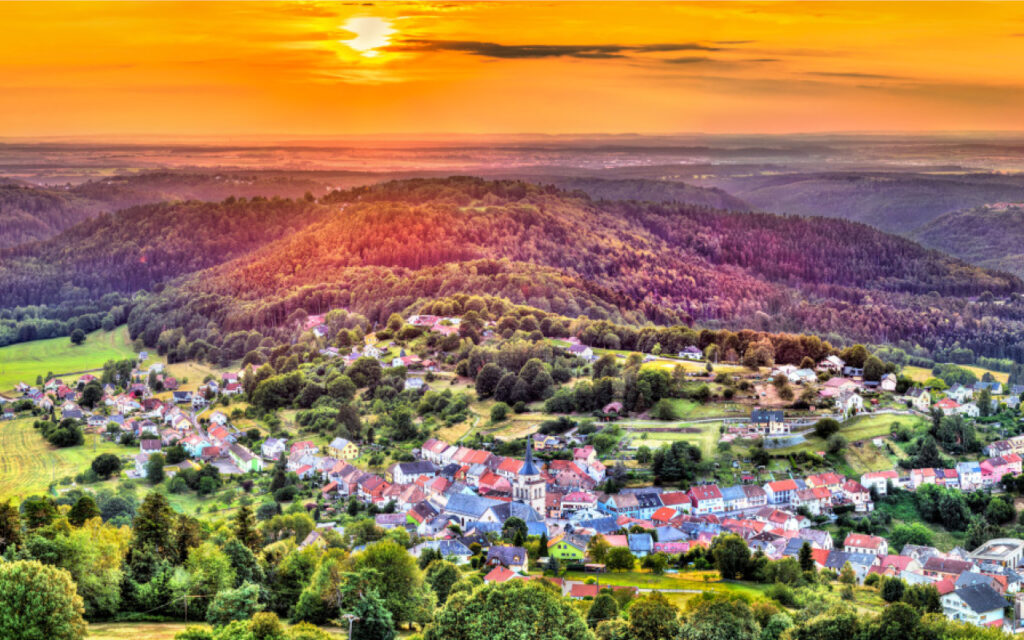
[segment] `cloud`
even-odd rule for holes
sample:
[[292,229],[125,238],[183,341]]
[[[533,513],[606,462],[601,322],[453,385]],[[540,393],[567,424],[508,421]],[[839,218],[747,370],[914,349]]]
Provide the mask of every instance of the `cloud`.
[[853,72],[808,72],[807,75],[820,77],[841,78],[862,79],[885,80],[906,80],[907,78],[903,76]]
[[698,43],[663,43],[644,45],[601,44],[587,45],[506,45],[492,42],[476,41],[408,39],[386,48],[391,51],[417,50],[422,51],[449,51],[466,53],[472,55],[500,59],[538,59],[563,57],[588,59],[626,58],[629,54],[689,51],[720,51],[722,48]]

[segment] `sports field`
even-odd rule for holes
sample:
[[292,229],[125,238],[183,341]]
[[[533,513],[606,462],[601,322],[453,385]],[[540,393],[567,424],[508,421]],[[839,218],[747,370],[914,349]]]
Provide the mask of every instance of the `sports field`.
[[11,391],[20,381],[30,385],[35,384],[37,376],[52,372],[56,375],[101,368],[106,361],[136,357],[128,337],[127,328],[123,326],[110,332],[98,331],[88,334],[86,341],[81,345],[72,345],[68,337],[48,339],[15,344],[0,348],[0,392]]

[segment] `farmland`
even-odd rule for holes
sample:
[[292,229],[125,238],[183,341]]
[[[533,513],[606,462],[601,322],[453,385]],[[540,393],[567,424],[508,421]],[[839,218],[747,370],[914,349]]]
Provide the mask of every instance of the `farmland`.
[[81,345],[72,345],[67,337],[48,339],[15,344],[0,348],[0,391],[9,391],[22,381],[28,384],[34,384],[38,376],[51,372],[57,375],[99,368],[108,360],[132,358],[136,355],[129,340],[126,326],[109,332],[99,331],[88,334],[86,341]]
[[61,449],[55,448],[48,444],[32,426],[33,419],[25,418],[6,422],[0,423],[0,450],[3,454],[0,458],[0,499],[14,498],[18,500],[30,495],[45,492],[50,483],[65,477],[76,475],[87,467],[95,456],[102,453],[129,454],[136,451],[99,440],[94,451],[91,435],[86,436],[86,445]]

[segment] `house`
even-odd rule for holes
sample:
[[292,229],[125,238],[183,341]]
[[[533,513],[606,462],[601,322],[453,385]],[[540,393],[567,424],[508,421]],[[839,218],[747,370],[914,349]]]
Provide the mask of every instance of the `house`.
[[419,477],[424,476],[432,479],[436,474],[436,468],[434,464],[425,460],[420,461],[396,463],[391,467],[386,475],[390,475],[389,481],[398,484],[408,484],[416,481]]
[[139,441],[140,448],[140,452],[148,454],[161,451],[162,445],[160,439],[143,439]]
[[1024,540],[1013,538],[997,538],[988,541],[969,554],[968,559],[981,564],[997,565],[1004,568],[1015,569],[1021,562],[1024,557]]
[[789,433],[789,425],[785,423],[783,410],[771,410],[756,408],[751,411],[750,420],[751,429],[766,435],[775,435]]
[[265,440],[261,447],[261,455],[268,460],[278,460],[283,455],[286,445],[284,439],[271,437]]
[[973,391],[978,394],[987,389],[991,395],[1000,395],[1003,391],[1002,384],[996,381],[989,382],[979,381],[973,385]]
[[961,574],[966,571],[971,571],[974,567],[974,563],[970,561],[933,555],[927,558],[923,564],[921,571],[923,575],[938,580],[942,580],[947,578],[954,580]]
[[596,584],[590,584],[575,582],[570,584],[569,594],[568,597],[578,600],[589,599],[594,599],[599,595],[600,585]]
[[564,534],[566,535],[557,536],[548,542],[548,555],[564,562],[577,563],[585,562],[588,540],[582,536],[571,534]]
[[946,397],[951,398],[958,403],[963,403],[969,401],[973,396],[973,389],[972,389],[961,384],[957,384],[946,391]]
[[714,484],[708,485],[699,485],[691,487],[689,494],[693,506],[692,513],[696,515],[703,515],[723,512],[725,508],[723,496],[718,486]]
[[483,579],[485,583],[502,583],[519,576],[514,572],[501,566],[495,566]]
[[766,506],[768,503],[768,497],[767,493],[762,487],[750,484],[752,485],[742,485],[745,494],[747,499],[747,508],[757,508]]
[[192,391],[173,391],[172,394],[172,399],[175,404],[186,404],[192,402]]
[[896,398],[896,399],[905,403],[916,410],[922,412],[929,412],[931,405],[931,399],[930,392],[926,389],[918,387],[909,387],[903,395]]
[[831,502],[832,492],[823,486],[809,489],[797,490],[792,500],[792,506],[795,508],[805,507],[813,515],[820,515],[831,507]]
[[841,391],[836,398],[836,408],[844,415],[850,415],[858,413],[863,410],[864,404],[863,399],[859,394],[852,391]]
[[726,487],[720,489],[723,498],[724,508],[725,511],[733,511],[747,508],[748,504],[747,496],[740,484]]
[[570,354],[588,361],[596,360],[592,349],[588,346],[580,344],[578,345],[575,344],[570,346],[568,350]]
[[775,481],[764,484],[764,489],[770,504],[785,504],[790,502],[794,494],[798,489],[796,482],[792,479]]
[[888,555],[888,542],[881,537],[855,533],[851,533],[844,539],[844,551],[851,553],[855,553],[872,554],[878,556],[884,556]]
[[315,454],[320,450],[312,441],[301,441],[292,444],[289,450],[290,454],[293,455],[297,453],[308,454]]
[[703,360],[703,352],[698,348],[691,345],[678,352],[678,357],[689,360],[698,361]]
[[654,551],[654,541],[651,533],[632,533],[627,535],[628,541],[628,548],[633,555],[639,558],[645,557]]
[[944,416],[950,416],[959,413],[961,405],[956,401],[948,397],[942,399],[935,403],[935,407],[941,411]]
[[527,571],[528,567],[528,557],[526,549],[522,547],[506,546],[492,546],[488,549],[485,564],[492,567],[498,566],[502,566],[514,571],[521,572]]
[[829,355],[819,363],[817,369],[823,371],[828,371],[834,374],[838,374],[842,372],[845,366],[845,363],[842,359],[835,355]]
[[980,416],[980,409],[977,404],[973,402],[971,402],[961,405],[958,411],[959,414],[967,417],[976,418]]
[[228,455],[236,465],[240,469],[244,472],[255,472],[262,471],[264,467],[263,461],[252,453],[249,449],[237,443],[232,443],[228,448]]
[[1007,600],[988,584],[980,583],[957,588],[952,592],[942,596],[941,601],[944,614],[948,619],[982,627],[1002,628],[1004,620],[1004,609],[1010,605]]
[[969,492],[982,487],[982,470],[978,461],[967,461],[965,462],[958,462],[956,466],[956,471],[958,475],[960,488],[963,491]]
[[344,438],[336,437],[331,441],[327,447],[327,453],[332,457],[342,460],[351,460],[359,457],[359,449],[354,443]]
[[887,373],[882,376],[879,386],[881,390],[887,392],[895,392],[897,384],[897,379],[895,375],[891,373]]

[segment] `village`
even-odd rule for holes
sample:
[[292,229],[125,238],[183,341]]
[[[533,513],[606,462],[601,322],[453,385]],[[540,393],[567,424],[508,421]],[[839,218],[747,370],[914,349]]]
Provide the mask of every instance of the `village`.
[[[585,434],[528,434],[525,457],[509,457],[432,436],[411,450],[412,457],[373,471],[360,444],[338,436],[320,444],[302,436],[274,436],[236,426],[231,402],[241,399],[246,370],[226,371],[189,390],[143,350],[124,387],[102,384],[102,395],[91,412],[80,404],[87,386],[101,384],[94,374],[46,380],[40,387],[21,383],[3,405],[5,419],[13,419],[30,404],[35,414],[79,421],[96,437],[138,445],[124,474],[145,481],[153,458],[181,446],[187,457],[163,468],[166,477],[210,465],[225,477],[264,476],[281,467],[314,492],[319,522],[299,547],[324,544],[324,532],[336,528],[333,518],[357,502],[370,510],[382,530],[405,529],[415,543],[410,550],[417,557],[428,550],[459,564],[482,563],[485,583],[534,578],[546,569],[567,598],[596,598],[602,573],[625,567],[608,562],[607,549],[625,549],[632,565],[654,555],[682,556],[698,548],[708,549],[723,533],[739,535],[751,551],[771,559],[796,558],[808,547],[815,567],[823,571],[852,570],[858,584],[872,583],[872,576],[897,577],[909,584],[934,585],[946,617],[976,625],[1015,629],[1024,605],[1024,540],[995,538],[972,550],[911,544],[895,549],[883,537],[850,531],[841,541],[822,526],[845,514],[863,518],[892,492],[916,492],[929,484],[959,491],[1003,492],[1002,481],[1022,474],[1024,435],[988,442],[981,460],[962,460],[947,468],[888,468],[849,477],[835,471],[775,474],[766,483],[747,473],[729,486],[704,477],[684,490],[647,484],[606,490],[610,468],[621,461],[603,460]],[[810,389],[831,413],[790,415],[782,408],[754,406],[745,418],[729,420],[721,429],[719,443],[793,438],[810,431],[822,415],[841,421],[872,411],[978,418],[980,401],[1016,409],[1023,387],[984,381],[968,387],[957,384],[942,392],[916,385],[897,391],[897,376],[887,372],[876,381],[865,381],[863,368],[849,366],[832,354],[814,367],[776,366],[766,379]],[[348,352],[331,345],[319,350],[321,357],[351,364],[365,357],[408,370],[401,389],[420,394],[429,388],[429,375],[444,370],[436,361],[370,335]],[[501,533],[512,523],[543,542],[543,558],[531,558],[525,546],[497,543]],[[405,321],[441,336],[457,335],[459,319],[418,315]],[[564,344],[568,354],[592,365],[600,355],[573,337]],[[322,316],[310,316],[302,329],[322,338],[329,332]],[[689,346],[676,359],[703,364],[705,354]],[[613,423],[623,411],[621,403],[610,403],[599,414]],[[589,572],[597,579],[564,579],[558,570]],[[625,449],[635,458],[637,440]],[[536,454],[563,453],[543,461]]]

